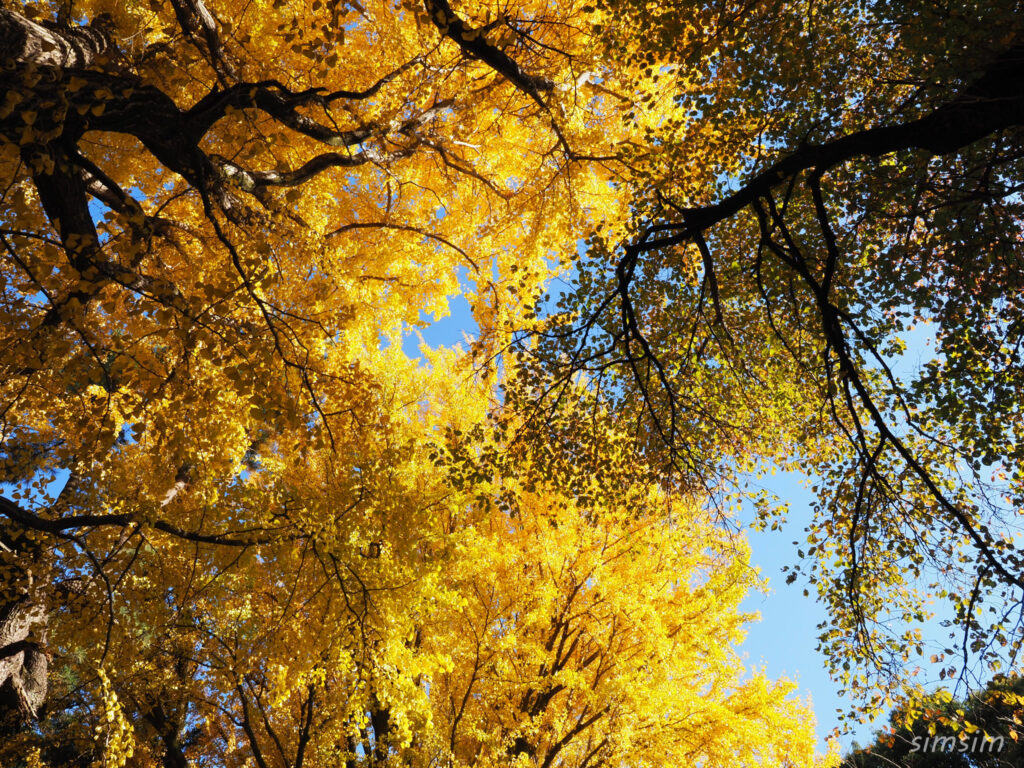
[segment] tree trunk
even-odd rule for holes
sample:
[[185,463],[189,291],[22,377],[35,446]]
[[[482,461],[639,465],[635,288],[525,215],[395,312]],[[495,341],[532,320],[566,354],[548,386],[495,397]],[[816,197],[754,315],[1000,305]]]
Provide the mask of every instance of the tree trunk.
[[48,610],[44,595],[50,579],[38,575],[45,570],[46,551],[40,544],[25,537],[25,528],[10,520],[12,510],[21,510],[12,502],[0,496],[0,514],[7,518],[0,523],[0,735],[38,717],[47,693],[48,656],[45,648]]
[[62,68],[83,69],[98,63],[102,57],[116,54],[116,49],[112,42],[110,18],[105,14],[98,15],[87,27],[72,27],[60,30],[31,21],[11,11],[0,9],[0,64],[10,61]]
[[9,726],[36,718],[46,697],[48,660],[44,647],[47,612],[44,606],[30,593],[0,604],[0,726]]

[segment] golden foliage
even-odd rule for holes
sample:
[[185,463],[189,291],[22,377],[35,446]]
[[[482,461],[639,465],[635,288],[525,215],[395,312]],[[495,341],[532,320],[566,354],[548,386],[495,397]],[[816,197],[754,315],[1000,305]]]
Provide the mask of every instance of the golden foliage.
[[[572,264],[580,236],[600,222],[610,234],[626,232],[623,143],[632,141],[622,93],[642,76],[608,62],[597,39],[604,13],[578,3],[348,3],[300,0],[147,3],[92,0],[73,5],[86,30],[28,20],[64,20],[62,3],[36,2],[0,18],[6,29],[25,29],[30,46],[14,52],[2,117],[0,396],[4,483],[14,489],[1,533],[11,574],[30,574],[49,626],[31,633],[50,650],[51,683],[64,707],[2,748],[52,766],[72,753],[104,766],[247,766],[613,764],[810,765],[813,761],[810,713],[789,697],[793,686],[744,673],[732,648],[742,637],[739,599],[757,582],[742,549],[693,498],[669,492],[633,468],[625,437],[600,416],[584,441],[610,481],[583,465],[554,483],[544,456],[565,448],[541,429],[520,464],[497,460],[521,449],[497,424],[525,426],[529,418],[497,388],[516,380],[512,361],[493,365],[513,332],[536,327],[536,304],[548,280]],[[403,335],[448,312],[448,298],[462,290],[480,330],[469,351],[424,351],[422,361],[402,351]],[[677,108],[668,96],[627,107],[657,125]]]

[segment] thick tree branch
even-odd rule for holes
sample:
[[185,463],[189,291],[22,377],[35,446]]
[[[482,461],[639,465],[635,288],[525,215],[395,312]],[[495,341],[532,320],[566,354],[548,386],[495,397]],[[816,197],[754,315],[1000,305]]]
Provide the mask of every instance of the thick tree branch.
[[79,276],[79,282],[48,311],[40,327],[55,326],[65,319],[64,314],[75,312],[75,304],[86,306],[106,285],[113,282],[135,292],[147,295],[186,314],[191,312],[174,287],[166,281],[144,275],[107,258],[101,246],[88,204],[88,191],[101,187],[106,195],[116,197],[119,205],[129,209],[128,218],[141,250],[148,236],[146,220],[139,205],[122,191],[94,165],[73,151],[57,146],[43,148],[31,146],[22,149],[27,162],[41,168],[33,177],[42,206],[58,234],[71,265]]
[[300,185],[317,175],[331,168],[342,167],[356,167],[370,162],[385,163],[409,156],[412,150],[401,150],[387,154],[371,148],[359,152],[345,155],[338,153],[326,153],[313,158],[297,169],[290,171],[249,171],[223,158],[213,158],[222,178],[231,181],[247,192],[257,194],[269,187],[292,187]]
[[27,593],[0,603],[0,722],[13,712],[21,721],[29,721],[37,717],[46,695],[48,658],[44,644],[31,639],[33,635],[41,641],[45,641],[45,628],[48,614],[31,585],[31,576],[29,576],[29,589]]
[[370,124],[347,130],[330,127],[298,111],[298,107],[319,105],[325,107],[331,102],[351,93],[351,98],[364,98],[374,94],[384,84],[415,63],[411,62],[391,73],[366,91],[360,92],[338,91],[324,96],[321,89],[292,92],[276,81],[237,84],[226,89],[213,91],[188,110],[184,117],[190,135],[197,143],[212,126],[226,115],[229,109],[257,108],[294,131],[332,147],[348,147],[358,145],[376,136],[408,131],[424,124],[441,110],[451,106],[453,100],[442,100],[408,120],[393,120],[383,124]]
[[164,753],[163,762],[164,768],[189,768],[188,760],[186,759],[181,741],[181,724],[180,719],[169,716],[162,701],[157,701],[154,706],[143,710],[142,717],[151,725],[158,735],[164,747]]
[[191,40],[208,58],[219,79],[223,82],[226,77],[237,78],[237,73],[233,64],[229,62],[218,31],[216,19],[206,6],[202,0],[171,0],[179,24]]
[[[693,239],[694,235],[728,219],[743,209],[804,172],[811,171],[818,177],[837,166],[859,157],[877,157],[900,151],[923,150],[935,155],[952,153],[996,132],[1024,124],[1024,43],[1012,46],[995,59],[984,74],[952,101],[915,120],[906,123],[877,127],[840,137],[824,144],[803,146],[754,177],[735,193],[715,205],[684,209],[682,220],[653,226],[637,244],[640,251],[648,251],[679,244]],[[647,238],[664,232],[674,233],[653,239]]]
[[520,65],[500,49],[488,41],[484,30],[471,27],[455,13],[448,0],[424,0],[426,11],[443,36],[453,40],[468,56],[481,60],[522,91],[546,108],[541,94],[554,89],[554,83],[546,78],[528,74]]
[[6,60],[26,62],[30,61],[39,66],[48,66],[69,69],[84,69],[97,64],[102,57],[116,54],[116,47],[111,39],[112,25],[110,15],[100,14],[87,26],[61,29],[41,25],[11,11],[0,8],[0,51]]

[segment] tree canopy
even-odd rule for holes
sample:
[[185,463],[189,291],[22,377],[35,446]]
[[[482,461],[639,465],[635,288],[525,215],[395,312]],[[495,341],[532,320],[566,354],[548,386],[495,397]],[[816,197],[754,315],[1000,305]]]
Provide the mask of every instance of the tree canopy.
[[[758,460],[802,470],[814,481],[818,504],[799,544],[804,578],[831,612],[819,644],[846,689],[878,706],[890,695],[913,693],[907,672],[922,658],[941,665],[941,676],[977,682],[1019,660],[1024,590],[1019,517],[1024,490],[1021,459],[1021,127],[1024,116],[1022,18],[1019,2],[930,2],[658,4],[607,3],[617,14],[615,55],[657,68],[680,110],[654,128],[655,143],[632,160],[634,225],[627,239],[598,230],[541,343],[528,349],[537,359],[538,381],[564,382],[581,373],[622,418],[631,420],[648,459],[680,477],[704,477],[712,490],[731,474],[740,484]],[[951,624],[949,639],[921,629],[934,614]],[[763,505],[758,525],[780,527],[780,506]]]
[[[602,10],[580,4],[475,5],[312,2],[99,2],[37,2],[0,9],[5,90],[0,122],[3,177],[0,417],[3,436],[0,631],[0,761],[19,766],[226,766],[495,765],[592,766],[655,763],[814,765],[813,721],[788,684],[745,669],[733,649],[742,636],[741,596],[759,584],[742,545],[691,489],[663,482],[602,405],[582,390],[537,423],[528,407],[530,386],[513,361],[497,357],[517,332],[538,327],[537,302],[544,282],[572,262],[579,239],[600,222],[624,230],[630,212],[622,144],[634,142],[623,108],[641,74],[604,57]],[[447,298],[462,289],[481,329],[470,350],[406,355],[402,334],[447,310]],[[654,126],[675,106],[665,97],[644,110]]]
[[[739,596],[756,584],[729,505],[766,463],[801,467],[817,481],[818,505],[807,529],[805,576],[831,613],[819,639],[835,677],[870,710],[915,694],[912,665],[923,655],[960,681],[1018,661],[1024,600],[1017,516],[1021,505],[1020,126],[1024,119],[1022,9],[1011,0],[959,3],[742,0],[713,3],[264,0],[40,0],[0,6],[0,170],[0,408],[3,595],[0,602],[0,711],[13,753],[27,765],[386,765],[812,764],[808,718],[785,684],[741,673]],[[465,295],[479,331],[468,349],[405,354],[402,337],[445,312],[452,295]],[[952,637],[930,649],[921,629],[934,599],[948,602]],[[916,367],[902,358],[913,326],[925,326],[936,354]],[[781,505],[762,499],[756,525],[780,527]],[[546,296],[558,275],[570,286]]]

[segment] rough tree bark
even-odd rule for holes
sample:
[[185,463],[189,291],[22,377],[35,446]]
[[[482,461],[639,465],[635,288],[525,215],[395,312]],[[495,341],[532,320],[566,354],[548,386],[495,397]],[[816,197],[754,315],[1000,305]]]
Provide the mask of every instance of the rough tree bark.
[[[0,568],[5,572],[4,589],[0,594],[0,733],[38,717],[47,693],[48,658],[45,644],[48,613],[44,599],[45,583],[33,572],[39,570],[40,552],[21,535],[10,535],[10,527],[0,530]],[[4,508],[14,504],[5,499],[0,499],[0,505]]]
[[6,9],[0,9],[0,61],[34,62],[38,66],[47,66],[71,69],[83,69],[96,63],[98,58],[115,53],[115,48],[111,39],[110,17],[105,14],[98,15],[88,26],[61,28],[39,24]]
[[27,595],[19,599],[8,602],[0,608],[0,722],[7,720],[13,711],[23,720],[36,718],[47,694],[47,660],[43,644],[45,639],[46,611],[42,605]]

